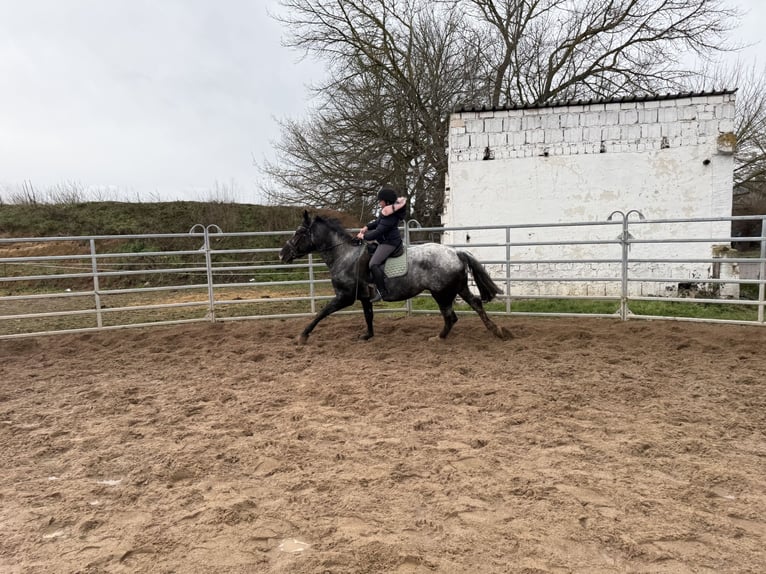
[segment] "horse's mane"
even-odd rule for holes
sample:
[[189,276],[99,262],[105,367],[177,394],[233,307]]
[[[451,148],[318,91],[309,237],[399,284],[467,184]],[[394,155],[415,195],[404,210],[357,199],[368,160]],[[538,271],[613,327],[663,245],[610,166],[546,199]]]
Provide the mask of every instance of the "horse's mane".
[[315,222],[319,222],[324,224],[343,238],[349,242],[353,241],[353,236],[348,232],[339,220],[331,217],[324,217],[320,215],[315,215]]

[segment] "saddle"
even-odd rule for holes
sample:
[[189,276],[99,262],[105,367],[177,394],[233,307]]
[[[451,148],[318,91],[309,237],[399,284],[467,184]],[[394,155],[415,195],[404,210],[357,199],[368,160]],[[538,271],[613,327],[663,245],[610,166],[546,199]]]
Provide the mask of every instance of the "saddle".
[[[384,266],[385,277],[399,277],[404,275],[408,272],[407,252],[402,242],[396,249],[386,260]],[[378,243],[368,243],[367,247],[370,254],[372,255],[378,247]]]

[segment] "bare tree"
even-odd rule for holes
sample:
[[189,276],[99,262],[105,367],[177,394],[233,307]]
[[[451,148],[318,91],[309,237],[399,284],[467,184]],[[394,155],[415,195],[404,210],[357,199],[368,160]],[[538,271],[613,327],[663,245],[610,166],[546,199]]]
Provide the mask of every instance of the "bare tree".
[[766,69],[759,69],[755,67],[744,69],[738,67],[731,85],[739,86],[737,97],[737,122],[736,126],[737,146],[734,177],[735,187],[738,191],[746,192],[753,197],[759,197],[762,204],[766,204]]
[[735,205],[738,197],[745,196],[766,198],[766,69],[755,64],[748,65],[740,61],[735,63],[713,63],[702,68],[697,76],[686,83],[686,90],[699,91],[710,85],[722,87],[737,87],[737,106],[735,124],[736,145],[734,175]]
[[[734,160],[732,207],[732,215],[753,215],[766,214],[766,69],[753,64],[747,65],[740,61],[735,63],[712,63],[700,70],[699,74],[688,83],[688,88],[694,91],[702,89],[707,85],[737,87],[737,106],[735,124],[736,146]],[[761,235],[761,222],[757,220],[738,221],[732,222],[732,235],[739,237],[756,237]],[[753,247],[749,242],[734,242],[735,247],[745,249]]]
[[690,54],[704,57],[729,48],[725,35],[735,26],[738,14],[721,0],[329,0],[282,0],[283,13],[279,18],[290,32],[286,43],[326,62],[329,78],[316,89],[317,107],[305,121],[283,121],[277,160],[262,167],[274,185],[264,191],[276,201],[364,211],[371,209],[374,189],[384,181],[398,186],[409,194],[414,216],[425,225],[438,225],[443,206],[449,112],[461,103],[497,106],[675,90],[693,73],[686,64]]
[[485,80],[488,87],[489,105],[546,103],[553,101],[679,89],[694,72],[687,63],[690,55],[707,57],[716,52],[734,48],[727,41],[727,36],[739,21],[740,13],[721,0],[468,0],[472,6],[473,25],[482,32],[489,60],[485,63],[490,71]]
[[319,5],[305,0],[289,0],[290,23],[295,31],[291,44],[324,55],[329,61],[329,78],[315,90],[321,105],[303,122],[287,120],[282,123],[282,140],[277,146],[279,156],[276,162],[266,162],[263,168],[274,184],[265,191],[275,201],[345,209],[368,215],[375,203],[375,191],[382,183],[390,183],[407,193],[411,200],[412,216],[426,225],[437,224],[441,213],[447,161],[445,149],[448,115],[455,101],[462,99],[466,78],[474,75],[477,60],[462,49],[462,23],[459,13],[412,0],[379,0],[326,2]]
[[[733,215],[766,215],[766,69],[753,67],[748,68],[737,66],[734,70],[732,84],[739,86],[737,97],[737,121],[736,126],[737,146],[735,154],[734,187],[732,210]],[[759,237],[762,232],[762,222],[753,220],[733,222],[733,235],[745,237]],[[739,243],[739,248],[757,247],[757,244]]]

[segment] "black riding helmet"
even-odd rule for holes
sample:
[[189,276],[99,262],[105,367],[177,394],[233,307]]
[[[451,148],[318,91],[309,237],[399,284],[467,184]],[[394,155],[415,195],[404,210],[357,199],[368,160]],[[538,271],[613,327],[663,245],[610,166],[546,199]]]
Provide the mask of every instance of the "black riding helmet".
[[385,185],[380,188],[377,195],[377,199],[384,201],[387,205],[391,205],[395,203],[397,199],[397,195],[395,189]]

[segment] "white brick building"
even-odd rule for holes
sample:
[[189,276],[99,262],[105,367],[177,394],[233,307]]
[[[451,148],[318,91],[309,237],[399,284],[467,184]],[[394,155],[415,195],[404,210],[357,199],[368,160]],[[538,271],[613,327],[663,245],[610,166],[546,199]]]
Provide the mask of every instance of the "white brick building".
[[[725,91],[678,95],[642,97],[487,110],[464,107],[450,115],[448,179],[442,223],[447,227],[589,221],[605,221],[612,211],[639,210],[647,219],[725,217],[731,216],[734,138],[735,91]],[[660,258],[672,255],[679,258],[711,258],[714,250],[710,243],[640,244],[631,249],[631,257]],[[730,222],[697,222],[673,227],[677,237],[730,237]],[[712,276],[713,265],[699,263],[641,271],[657,277],[678,277],[693,280]],[[598,246],[572,246],[569,255],[586,258],[615,256]],[[469,234],[471,243],[505,242],[504,231],[486,230]],[[666,294],[674,292],[678,284],[645,283],[640,285],[641,294]],[[547,258],[546,249],[530,247],[512,251],[512,259]],[[467,237],[454,232],[446,241],[465,244]],[[533,230],[523,234],[526,241],[546,238]],[[620,285],[603,286],[604,294],[609,295]],[[559,231],[576,238],[576,227]],[[558,292],[562,294],[577,288],[560,285]],[[608,237],[613,238],[620,230],[610,226]],[[651,239],[652,227],[640,228]],[[496,258],[491,254],[481,252],[484,259]],[[668,229],[654,231],[667,237]],[[548,271],[541,265],[536,272],[542,274]],[[506,255],[499,248],[496,259]]]

